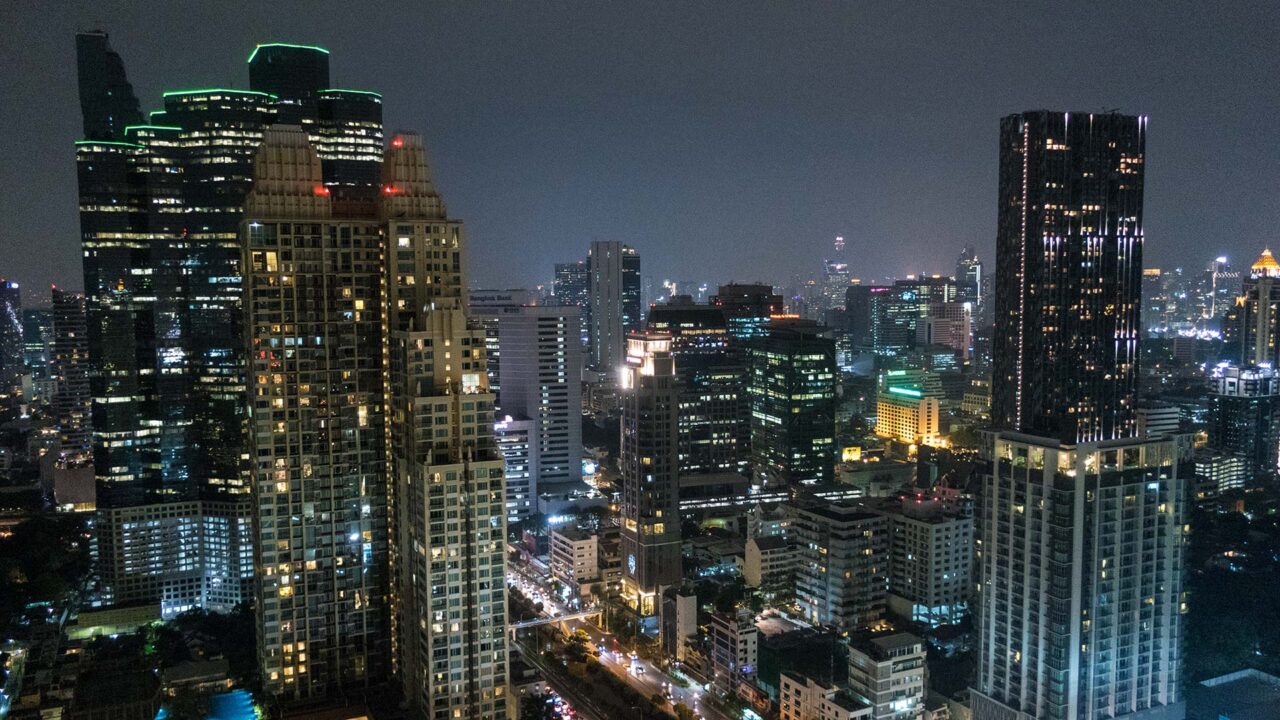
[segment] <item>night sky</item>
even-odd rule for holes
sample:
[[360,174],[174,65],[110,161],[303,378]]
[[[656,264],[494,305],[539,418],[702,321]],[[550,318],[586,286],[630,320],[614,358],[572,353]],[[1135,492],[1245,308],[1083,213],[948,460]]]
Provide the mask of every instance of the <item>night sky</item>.
[[853,273],[868,278],[922,271],[951,272],[960,245],[973,242],[988,262],[994,249],[998,121],[1004,114],[1031,109],[1123,112],[1150,115],[1146,183],[1147,265],[1199,265],[1220,252],[1247,264],[1264,245],[1280,246],[1280,55],[1276,50],[1280,3],[1000,3],[960,11],[958,3],[526,2],[377,3],[374,12],[357,12],[358,3],[5,2],[0,10],[0,274],[32,286],[81,286],[73,145],[81,134],[73,36],[76,29],[105,29],[146,111],[159,107],[162,90],[216,86],[247,87],[247,56],[257,42],[284,41],[330,48],[334,86],[384,92],[387,129],[419,129],[431,150],[436,181],[451,212],[468,226],[473,285],[515,287],[550,279],[553,263],[580,258],[592,239],[620,240],[640,248],[646,278],[785,281],[790,274],[815,272],[842,234]]

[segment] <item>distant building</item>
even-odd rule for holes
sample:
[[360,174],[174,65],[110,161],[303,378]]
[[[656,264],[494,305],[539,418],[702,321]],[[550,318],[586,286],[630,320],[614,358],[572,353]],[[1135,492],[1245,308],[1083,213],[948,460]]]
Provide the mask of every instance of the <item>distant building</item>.
[[1243,281],[1240,293],[1227,311],[1222,324],[1225,355],[1239,365],[1269,364],[1280,368],[1280,269],[1280,265],[1269,249],[1265,249],[1253,264],[1247,277]]
[[20,379],[24,372],[23,352],[24,348],[23,335],[23,314],[20,287],[17,282],[0,279],[0,393],[8,394],[20,384]]
[[748,349],[748,392],[751,399],[751,452],[753,481],[759,486],[768,488],[831,483],[834,477],[835,455],[836,368],[834,343],[824,327],[807,321],[790,319],[772,321],[766,334],[753,340]]
[[739,340],[745,340],[766,334],[765,328],[773,317],[784,312],[784,304],[782,295],[775,293],[771,285],[730,283],[719,287],[716,295],[711,298],[711,303],[724,311],[730,335]]
[[538,486],[535,473],[537,462],[536,422],[527,418],[507,415],[494,424],[494,439],[499,455],[503,458],[506,483],[506,507],[508,523],[514,523],[524,519],[538,511]]
[[1243,455],[1250,462],[1252,473],[1264,475],[1275,474],[1280,459],[1280,372],[1268,365],[1241,367],[1222,363],[1210,371],[1210,403],[1208,424],[1209,446],[1222,453]]
[[749,588],[760,588],[768,599],[780,593],[790,594],[794,590],[795,573],[799,549],[783,535],[769,535],[762,537],[749,537],[745,545],[742,574],[745,586]]
[[1146,402],[1138,405],[1135,410],[1137,435],[1141,437],[1152,437],[1176,434],[1180,428],[1181,411],[1176,405],[1153,402]]
[[634,248],[616,241],[592,241],[588,261],[590,276],[590,352],[587,364],[593,369],[611,375],[618,372],[625,360],[627,334],[642,330],[641,282],[640,255]]
[[1194,460],[1195,473],[1196,495],[1198,500],[1212,499],[1226,492],[1242,489],[1248,485],[1253,473],[1252,463],[1244,455],[1215,452],[1210,450],[1198,452]]
[[571,306],[579,308],[580,338],[583,349],[588,348],[589,344],[591,321],[590,307],[591,287],[591,276],[589,266],[585,259],[570,263],[556,264],[554,269],[553,296],[556,304],[563,306]]
[[925,396],[922,390],[904,386],[890,386],[879,391],[877,398],[876,433],[902,442],[931,444],[940,438],[940,411],[938,399]]

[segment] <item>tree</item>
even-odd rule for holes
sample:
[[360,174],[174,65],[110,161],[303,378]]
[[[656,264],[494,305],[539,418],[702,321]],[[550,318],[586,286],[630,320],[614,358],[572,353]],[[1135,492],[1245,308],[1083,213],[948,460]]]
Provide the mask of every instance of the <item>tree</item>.
[[696,720],[696,715],[692,709],[683,703],[679,703],[674,706],[674,709],[677,720]]

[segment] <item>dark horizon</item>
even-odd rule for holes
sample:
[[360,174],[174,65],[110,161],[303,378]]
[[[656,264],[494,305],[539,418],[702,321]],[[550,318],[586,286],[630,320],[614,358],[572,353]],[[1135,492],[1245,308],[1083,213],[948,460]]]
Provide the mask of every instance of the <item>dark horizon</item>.
[[[551,279],[553,263],[580,259],[593,239],[620,240],[638,248],[650,279],[785,282],[790,275],[816,273],[840,234],[853,274],[867,279],[922,271],[950,273],[962,244],[972,244],[993,268],[999,119],[1023,110],[1119,111],[1151,118],[1146,195],[1147,266],[1196,268],[1223,253],[1241,268],[1272,242],[1280,208],[1271,198],[1280,179],[1270,120],[1280,106],[1279,65],[1266,40],[1280,13],[1275,6],[1208,8],[1188,3],[1073,9],[1039,4],[986,10],[825,6],[805,14],[766,4],[735,5],[731,16],[703,3],[640,9],[619,5],[525,7],[488,4],[372,11],[366,23],[340,24],[341,15],[308,5],[283,18],[256,6],[228,19],[214,6],[172,8],[73,3],[11,14],[11,42],[0,53],[9,91],[0,113],[6,128],[0,274],[42,295],[50,283],[77,290],[82,284],[72,142],[81,136],[75,81],[74,31],[99,27],[109,33],[145,111],[157,108],[162,91],[203,86],[247,87],[246,59],[256,43],[282,40],[328,47],[336,86],[383,92],[387,128],[422,131],[449,212],[467,223],[474,286],[524,287]],[[1072,46],[1049,53],[1063,37]]]

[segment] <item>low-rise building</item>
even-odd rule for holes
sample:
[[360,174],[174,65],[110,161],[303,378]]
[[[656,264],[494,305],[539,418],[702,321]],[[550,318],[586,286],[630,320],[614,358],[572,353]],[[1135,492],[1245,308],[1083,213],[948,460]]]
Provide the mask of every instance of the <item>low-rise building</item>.
[[747,540],[744,552],[743,576],[746,587],[760,589],[767,597],[794,592],[794,575],[798,554],[797,548],[786,536],[774,535],[758,538],[752,537]]
[[796,672],[786,671],[781,674],[780,700],[780,720],[866,720],[872,717],[873,707],[832,684],[826,684]]
[[594,534],[588,533],[576,528],[569,527],[552,530],[550,536],[549,568],[553,576],[570,586],[575,588],[583,583],[595,581],[600,577],[598,557],[598,537]]
[[754,676],[758,659],[758,648],[759,636],[752,614],[744,609],[733,613],[718,612],[712,615],[708,624],[708,644],[714,685],[721,693],[736,694],[740,685]]
[[923,639],[907,633],[894,633],[885,635],[854,637],[849,644],[848,681],[850,692],[873,707],[873,713],[868,717],[872,720],[918,720],[923,712],[926,688],[926,649]]

